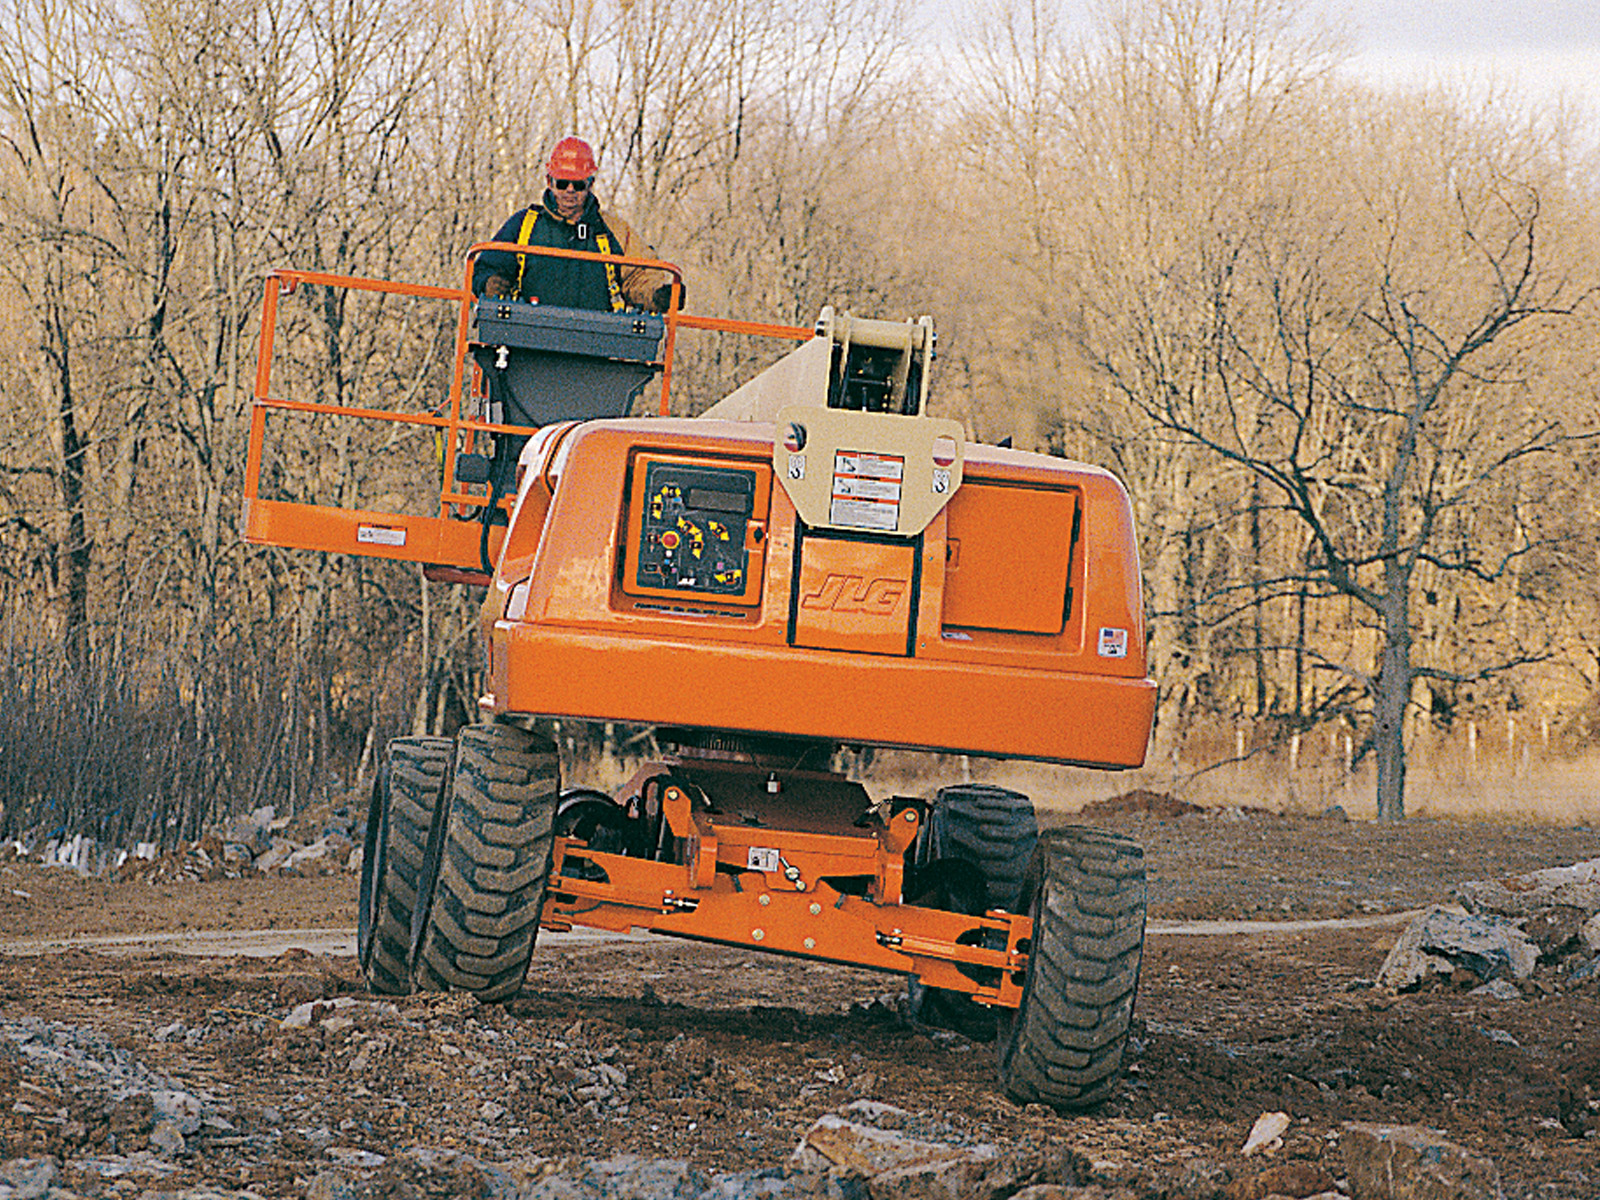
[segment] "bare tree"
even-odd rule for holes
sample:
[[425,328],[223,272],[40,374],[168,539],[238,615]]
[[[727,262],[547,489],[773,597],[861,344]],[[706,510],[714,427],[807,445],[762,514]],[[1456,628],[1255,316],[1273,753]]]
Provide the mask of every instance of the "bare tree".
[[[1362,222],[1347,208],[1343,225],[1315,240],[1284,212],[1238,231],[1193,301],[1213,318],[1203,349],[1212,364],[1209,386],[1197,389],[1165,369],[1150,338],[1140,335],[1097,359],[1109,382],[1154,425],[1249,474],[1270,495],[1270,505],[1305,529],[1312,548],[1303,565],[1292,563],[1249,588],[1248,602],[1306,587],[1317,597],[1342,597],[1364,611],[1373,637],[1370,665],[1321,653],[1322,663],[1356,681],[1370,702],[1380,818],[1404,816],[1405,718],[1417,680],[1480,678],[1528,661],[1530,652],[1513,644],[1465,663],[1418,651],[1415,634],[1421,577],[1504,590],[1516,566],[1538,546],[1517,514],[1516,484],[1529,460],[1555,453],[1579,435],[1533,400],[1531,361],[1541,324],[1572,314],[1586,295],[1549,265],[1538,192],[1491,174],[1470,179],[1461,171],[1450,180],[1449,223],[1428,203],[1373,205]],[[1355,273],[1369,245],[1375,248],[1366,270]]]
[[[971,84],[961,107],[963,152],[953,195],[992,211],[978,226],[967,295],[982,295],[977,345],[956,338],[950,350],[972,382],[971,421],[991,434],[1008,425],[1022,442],[1113,464],[1128,482],[1137,511],[1149,587],[1152,670],[1161,686],[1160,728],[1180,736],[1193,717],[1245,706],[1226,658],[1242,638],[1232,624],[1203,619],[1197,602],[1252,562],[1249,487],[1242,475],[1155,426],[1095,381],[1096,352],[1081,349],[1112,325],[1140,325],[1166,378],[1206,390],[1215,365],[1205,349],[1209,314],[1180,284],[1206,276],[1219,252],[1211,230],[1250,203],[1298,139],[1297,124],[1320,101],[1315,88],[1334,62],[1332,40],[1291,4],[1231,0],[1165,0],[1151,5],[1105,5],[1100,24],[1082,44],[1071,41],[1048,5],[998,4],[986,13],[962,63]],[[1266,708],[1265,663],[1256,671],[1255,708]]]

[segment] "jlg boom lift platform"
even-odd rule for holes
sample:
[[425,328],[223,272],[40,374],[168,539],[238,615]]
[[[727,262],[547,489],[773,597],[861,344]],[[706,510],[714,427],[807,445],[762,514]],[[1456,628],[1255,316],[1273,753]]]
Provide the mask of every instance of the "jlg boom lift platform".
[[[998,1036],[1000,1080],[1012,1097],[1078,1109],[1105,1098],[1121,1073],[1144,941],[1145,887],[1141,850],[1127,839],[1085,827],[1038,832],[1029,798],[997,786],[958,783],[922,797],[878,796],[831,767],[841,747],[885,747],[1119,768],[1142,764],[1155,698],[1145,667],[1139,566],[1128,498],[1114,477],[1094,467],[967,441],[961,424],[926,414],[935,333],[928,317],[898,324],[823,311],[814,329],[732,322],[684,314],[594,313],[474,297],[469,292],[279,270],[267,280],[243,522],[249,542],[429,563],[431,576],[487,586],[481,621],[488,666],[479,720],[452,738],[398,738],[387,747],[371,798],[360,895],[360,960],[375,991],[460,988],[494,1001],[519,989],[539,929],[639,929],[904,974],[916,1018]],[[450,395],[440,407],[274,398],[272,368],[280,298],[300,285],[455,305],[457,334]],[[442,448],[438,509],[413,515],[268,495],[273,433],[290,420],[334,417],[433,429]],[[694,419],[667,417],[674,346],[687,331],[790,339],[797,347]],[[647,723],[666,752],[613,795],[562,784],[552,721]],[[628,418],[640,390],[659,375],[659,416]],[[614,261],[679,274],[669,263]]]

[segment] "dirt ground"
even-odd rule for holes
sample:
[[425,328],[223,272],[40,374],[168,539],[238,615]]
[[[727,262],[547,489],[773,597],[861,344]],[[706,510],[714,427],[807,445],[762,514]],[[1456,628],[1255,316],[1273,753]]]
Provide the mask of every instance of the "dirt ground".
[[[120,1154],[120,1174],[67,1168],[62,1184],[85,1195],[209,1186],[299,1196],[332,1162],[368,1179],[369,1194],[486,1194],[483,1183],[446,1170],[385,1180],[402,1148],[460,1149],[484,1161],[635,1154],[688,1160],[711,1172],[780,1164],[815,1118],[864,1097],[906,1108],[944,1139],[1034,1152],[1115,1193],[1152,1200],[1259,1199],[1249,1188],[1262,1163],[1238,1152],[1262,1112],[1284,1110],[1294,1121],[1275,1162],[1307,1162],[1339,1177],[1338,1130],[1349,1119],[1422,1124],[1497,1162],[1508,1198],[1595,1200],[1600,1185],[1600,984],[1539,975],[1510,1000],[1470,994],[1459,982],[1396,997],[1371,982],[1403,922],[1195,937],[1182,921],[1381,917],[1447,898],[1454,884],[1600,857],[1599,830],[1413,820],[1398,827],[1238,811],[1157,818],[1146,813],[1104,815],[1098,822],[1133,834],[1146,846],[1153,922],[1139,999],[1135,1061],[1123,1089],[1097,1114],[1072,1117],[1010,1103],[998,1089],[991,1046],[904,1023],[899,978],[668,940],[580,944],[536,957],[521,995],[492,1007],[454,996],[405,997],[392,1007],[367,1002],[354,960],[292,950],[273,958],[206,959],[167,953],[0,954],[0,1098],[0,1160],[49,1153],[70,1163]],[[355,923],[353,876],[121,884],[15,863],[0,867],[0,939],[184,930],[341,927]],[[203,1118],[160,1157],[137,1153],[162,1138],[150,1114],[109,1103],[86,1077],[19,1050],[25,1035],[126,1070],[138,1063],[206,1101]],[[298,1030],[280,1026],[296,1004],[356,997]]]

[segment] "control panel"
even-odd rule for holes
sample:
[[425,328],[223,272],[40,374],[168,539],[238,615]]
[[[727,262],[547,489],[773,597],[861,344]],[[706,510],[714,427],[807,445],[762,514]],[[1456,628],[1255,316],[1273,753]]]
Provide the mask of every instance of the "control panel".
[[644,456],[636,464],[630,539],[633,555],[625,571],[624,590],[639,595],[720,599],[734,603],[754,603],[758,597],[764,556],[760,553],[766,504],[767,471],[761,467],[727,467]]

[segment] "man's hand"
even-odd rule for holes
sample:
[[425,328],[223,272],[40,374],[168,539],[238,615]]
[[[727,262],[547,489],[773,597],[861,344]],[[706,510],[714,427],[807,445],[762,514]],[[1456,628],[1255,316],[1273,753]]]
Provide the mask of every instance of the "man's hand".
[[511,295],[512,282],[500,274],[490,274],[486,279],[482,295],[486,298],[505,298]]
[[[672,284],[668,283],[658,286],[652,294],[651,306],[654,311],[660,313],[666,312],[671,298]],[[679,287],[679,307],[682,308],[686,294],[686,288],[680,282]]]

